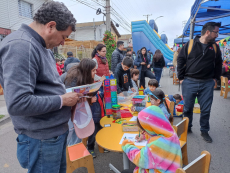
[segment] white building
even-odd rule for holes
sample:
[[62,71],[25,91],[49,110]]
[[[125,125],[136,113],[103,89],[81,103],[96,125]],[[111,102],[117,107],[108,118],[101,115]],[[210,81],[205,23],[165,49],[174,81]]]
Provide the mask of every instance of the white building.
[[19,29],[22,23],[27,24],[27,25],[33,22],[33,16],[42,5],[45,1],[46,2],[50,0],[0,0],[0,41],[7,35],[11,33],[11,32]]
[[[102,41],[104,36],[103,34],[104,34],[106,30],[106,26],[104,22],[102,21],[98,21],[100,22],[95,22],[81,23],[77,23],[76,26],[76,32],[73,32],[70,36],[69,38],[72,39],[79,41],[94,40],[98,41]],[[116,38],[115,41],[117,41],[120,36],[120,35],[115,25],[111,21],[111,32],[115,37]]]

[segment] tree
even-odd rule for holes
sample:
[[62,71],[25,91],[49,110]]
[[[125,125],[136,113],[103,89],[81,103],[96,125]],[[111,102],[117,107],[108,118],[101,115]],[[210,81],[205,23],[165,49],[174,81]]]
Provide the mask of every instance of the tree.
[[116,44],[114,36],[112,35],[110,31],[106,31],[104,35],[103,42],[105,43],[107,52],[106,55],[107,60],[108,60],[109,67],[111,70],[111,60],[113,51],[116,49]]

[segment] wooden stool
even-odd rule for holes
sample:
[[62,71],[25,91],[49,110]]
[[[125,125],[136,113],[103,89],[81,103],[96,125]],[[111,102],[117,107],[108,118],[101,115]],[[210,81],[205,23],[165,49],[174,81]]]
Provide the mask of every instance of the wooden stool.
[[228,93],[229,91],[230,93],[230,86],[228,84],[228,78],[226,77],[221,76],[221,89],[220,96],[223,96],[224,93],[224,97],[226,100]]
[[0,95],[3,95],[3,89],[1,85],[0,86]]
[[188,161],[187,148],[187,132],[188,128],[189,120],[186,116],[184,119],[183,117],[183,120],[176,125],[174,126],[173,127],[177,134],[179,138],[181,150],[182,152],[182,157],[183,165],[188,165]]
[[179,80],[176,75],[176,73],[173,73],[173,86],[175,84],[179,84]]
[[[171,117],[173,117],[174,110],[175,102],[171,101],[167,98],[166,99],[166,103],[170,111],[169,113],[173,116]],[[173,125],[173,120],[171,123],[172,127]]]
[[88,173],[95,173],[93,161],[93,157],[92,156],[88,151],[82,142],[78,144],[74,145],[66,148],[66,155],[67,165],[67,169],[66,173],[71,173],[75,171],[78,168],[82,167],[86,167],[88,171]]

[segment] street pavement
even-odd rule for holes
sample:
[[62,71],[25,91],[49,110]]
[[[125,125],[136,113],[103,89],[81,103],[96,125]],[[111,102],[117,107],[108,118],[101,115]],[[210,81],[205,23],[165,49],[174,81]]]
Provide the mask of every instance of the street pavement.
[[[201,151],[206,150],[211,153],[211,158],[210,173],[229,173],[230,169],[228,165],[230,157],[230,115],[230,93],[227,99],[220,97],[220,91],[214,91],[214,99],[211,114],[210,125],[211,129],[210,131],[210,135],[213,139],[213,143],[210,144],[205,142],[200,135],[199,114],[194,114],[193,127],[193,133],[188,135],[188,158],[190,162],[197,158],[201,153]],[[17,147],[16,139],[17,135],[14,131],[13,126],[11,122],[6,122],[8,123],[0,124],[0,173],[24,173],[28,172],[25,169],[21,168],[17,160],[16,151],[16,145]],[[100,154],[96,145],[95,153],[96,151],[97,156],[94,160],[95,173],[107,173],[111,172],[109,169],[109,163],[112,163],[117,169],[121,171],[123,166],[122,161],[122,154],[113,152],[106,153]],[[168,69],[165,69],[163,77],[161,81],[162,89],[166,94],[174,94],[178,93],[181,94],[181,91],[178,91],[179,87],[178,85],[172,85],[172,78],[169,78]],[[86,168],[79,168],[73,173],[87,173]],[[181,118],[175,118],[174,125],[181,121]],[[109,140],[112,136],[105,136],[105,140]],[[130,168],[134,169],[135,167],[132,163]],[[0,110],[0,114],[2,113]]]

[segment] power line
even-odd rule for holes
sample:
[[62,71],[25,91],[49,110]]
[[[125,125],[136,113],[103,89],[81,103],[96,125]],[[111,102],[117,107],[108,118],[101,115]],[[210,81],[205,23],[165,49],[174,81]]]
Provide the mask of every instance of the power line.
[[[129,19],[128,18],[121,10],[121,8],[120,8],[114,3],[113,2],[114,6],[116,6],[119,11],[124,15],[125,18],[126,16],[126,20],[127,18],[129,22],[131,20]],[[114,9],[113,6],[112,9]]]
[[127,25],[125,26],[131,29],[131,26],[126,23],[119,18],[116,14],[112,13],[113,16],[121,23],[125,25]]

